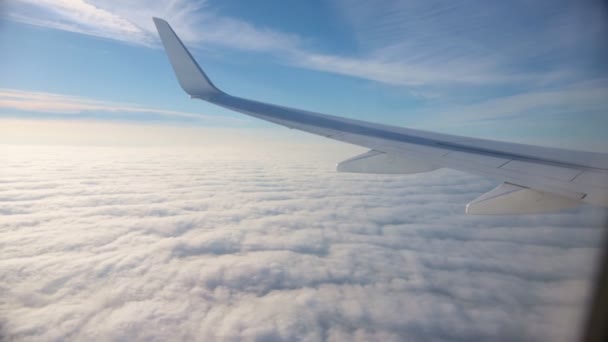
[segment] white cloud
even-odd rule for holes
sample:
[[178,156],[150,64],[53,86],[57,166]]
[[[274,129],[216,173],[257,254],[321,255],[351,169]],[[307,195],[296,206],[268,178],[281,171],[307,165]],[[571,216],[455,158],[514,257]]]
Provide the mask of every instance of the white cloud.
[[100,0],[96,1],[75,0],[45,1],[17,0],[20,5],[9,6],[7,18],[30,24],[112,39],[138,45],[158,46],[158,38],[151,17],[161,17],[169,21],[183,40],[192,44],[212,44],[244,50],[259,51],[282,51],[294,48],[299,42],[299,36],[258,27],[247,22],[234,18],[219,16],[207,5],[207,1],[189,1],[183,0],[161,1],[137,1],[121,2]]
[[[304,37],[274,28],[255,25],[243,19],[219,14],[208,1],[195,2],[186,0],[117,2],[109,0],[86,1],[82,0],[41,1],[19,0],[7,8],[5,16],[10,19],[36,25],[102,37],[145,46],[158,46],[158,38],[150,17],[156,16],[166,18],[182,38],[191,46],[203,46],[212,45],[239,50],[271,53],[286,63],[298,67],[366,79],[393,85],[418,86],[484,85],[513,84],[534,86],[577,78],[578,68],[591,58],[591,54],[570,59],[564,64],[547,63],[547,67],[532,72],[523,67],[528,59],[561,49],[571,51],[573,45],[584,40],[587,47],[598,43],[593,38],[602,37],[603,28],[601,16],[593,15],[592,6],[560,4],[572,10],[557,12],[546,10],[554,5],[548,2],[535,6],[521,3],[513,8],[496,5],[464,2],[458,5],[439,5],[426,2],[385,2],[371,5],[366,2],[336,2],[336,13],[341,14],[350,25],[360,47],[360,53],[349,55],[316,51],[307,44],[314,37]],[[530,23],[534,19],[542,29],[530,30]],[[519,22],[498,19],[506,17],[514,18],[525,17]],[[593,25],[581,25],[588,16]],[[548,19],[534,17],[546,12]]]
[[265,143],[252,144],[245,141],[228,150],[220,147],[176,148],[32,147],[3,145],[0,149],[2,181],[0,187],[0,317],[4,335],[21,340],[212,340],[216,339],[251,340],[572,340],[575,336],[601,231],[597,224],[606,212],[588,207],[551,215],[478,217],[463,215],[464,203],[496,185],[485,179],[446,170],[420,175],[389,177],[369,175],[335,174],[332,162],[348,156],[323,147],[307,147],[289,144],[280,149]]
[[497,2],[481,3],[471,0],[466,0],[455,3],[440,1],[402,1],[382,0],[372,3],[362,0],[334,0],[337,14],[342,16],[350,25],[359,44],[385,58],[400,59],[433,65],[461,63],[486,67],[496,67],[500,64],[518,63],[526,59],[552,53],[567,51],[581,43],[598,44],[606,29],[604,6],[601,1],[591,0],[577,1],[565,0],[532,2],[516,0],[507,3]]
[[606,112],[608,105],[606,98],[608,91],[608,79],[598,79],[573,84],[555,89],[546,89],[520,93],[513,95],[498,97],[468,105],[452,106],[445,110],[440,110],[430,120],[437,120],[440,116],[442,121],[467,123],[478,120],[496,120],[524,114],[531,115],[532,120],[538,121],[539,116],[555,116],[567,113],[581,120],[585,120],[584,115],[591,113]]
[[[32,24],[91,35],[149,47],[161,47],[150,17],[159,16],[168,20],[189,47],[216,51],[237,50],[240,57],[259,52],[275,57],[271,60],[290,66],[359,78],[398,87],[380,89],[377,94],[387,92],[391,102],[400,97],[399,106],[391,105],[383,110],[398,123],[451,133],[519,141],[537,139],[539,143],[605,151],[604,135],[600,128],[604,120],[606,82],[598,63],[605,51],[598,48],[607,29],[604,11],[599,10],[595,1],[552,1],[501,3],[483,3],[467,1],[450,4],[427,1],[394,2],[335,1],[336,25],[343,25],[357,43],[345,50],[323,51],[315,47],[322,36],[307,37],[285,31],[286,27],[269,27],[240,18],[222,15],[211,2],[182,0],[160,1],[65,0],[57,1],[18,0],[5,6],[3,17]],[[72,97],[54,98],[17,99],[14,94],[0,94],[0,105],[7,109],[29,109],[59,115],[61,111],[85,114],[97,110],[138,114],[142,110],[165,116],[199,118],[191,113]],[[337,99],[328,97],[318,100],[320,108]],[[497,128],[496,119],[509,126],[509,130]],[[217,120],[212,116],[206,116],[204,120]],[[572,133],[564,137],[564,129]],[[323,41],[325,47],[333,42]]]
[[105,112],[153,114],[169,117],[177,117],[226,122],[239,122],[239,119],[210,115],[200,114],[156,108],[152,108],[134,104],[124,104],[107,101],[96,100],[84,97],[44,92],[36,92],[13,89],[6,89],[0,88],[0,109],[14,110],[53,114],[61,114],[76,115],[91,112]]
[[84,0],[45,0],[37,1],[27,0],[18,0],[13,6],[11,12],[7,15],[13,19],[31,24],[87,34],[96,36],[107,37],[120,40],[137,40],[141,43],[145,43],[145,31],[134,23],[123,17],[117,14],[99,7]]
[[482,69],[478,66],[470,64],[453,65],[448,73],[445,66],[439,66],[435,67],[413,63],[403,63],[403,61],[392,61],[377,57],[361,58],[352,58],[330,55],[303,53],[294,58],[294,64],[311,69],[366,79],[393,85],[410,86],[421,86],[435,84],[451,85],[455,83],[469,85],[491,84],[521,82],[528,80],[534,75],[514,74],[516,75],[498,74]]

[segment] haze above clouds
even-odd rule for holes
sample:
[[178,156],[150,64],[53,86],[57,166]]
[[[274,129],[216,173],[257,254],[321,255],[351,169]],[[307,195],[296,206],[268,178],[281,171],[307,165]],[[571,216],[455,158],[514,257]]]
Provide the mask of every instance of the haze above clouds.
[[391,176],[335,174],[334,162],[359,151],[339,145],[300,145],[283,142],[282,148],[261,141],[251,145],[244,141],[229,146],[148,148],[1,146],[0,189],[0,316],[4,335],[20,340],[214,340],[218,339],[275,341],[280,340],[532,340],[569,341],[576,337],[601,231],[599,222],[607,212],[589,207],[549,215],[480,217],[463,215],[464,203],[497,185],[489,180],[445,169],[423,175]]

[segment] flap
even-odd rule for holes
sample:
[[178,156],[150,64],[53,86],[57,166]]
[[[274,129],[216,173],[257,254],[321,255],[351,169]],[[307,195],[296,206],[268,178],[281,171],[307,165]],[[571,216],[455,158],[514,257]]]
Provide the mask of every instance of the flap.
[[344,161],[337,165],[337,172],[369,173],[388,174],[408,174],[426,172],[436,170],[438,167],[416,159],[406,159],[402,157],[398,157],[382,152],[372,150]]
[[523,187],[508,183],[504,183],[496,188],[482,195],[466,205],[466,214],[479,214],[483,215],[492,214],[517,214],[538,213],[576,207],[582,203],[578,200],[564,197]]

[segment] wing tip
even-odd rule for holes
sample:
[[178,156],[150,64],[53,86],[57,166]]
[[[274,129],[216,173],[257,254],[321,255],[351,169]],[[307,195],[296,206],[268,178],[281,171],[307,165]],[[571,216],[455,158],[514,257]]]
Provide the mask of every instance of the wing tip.
[[208,99],[222,93],[210,80],[180,39],[167,21],[157,17],[152,17],[160,38],[175,74],[183,90],[193,98]]
[[157,17],[152,17],[152,20],[158,31],[161,27],[166,26],[164,27],[170,26],[167,21],[161,18]]

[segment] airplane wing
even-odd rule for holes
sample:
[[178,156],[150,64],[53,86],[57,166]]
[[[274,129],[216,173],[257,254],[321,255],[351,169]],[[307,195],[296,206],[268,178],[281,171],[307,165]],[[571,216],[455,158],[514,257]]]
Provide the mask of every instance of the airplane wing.
[[193,98],[201,99],[219,106],[294,129],[369,148],[370,151],[341,162],[337,167],[338,172],[401,174],[425,172],[444,167],[463,171],[495,179],[503,183],[496,188],[467,204],[466,212],[470,214],[491,214],[534,213],[574,207],[584,203],[608,208],[608,154],[574,151],[442,134],[385,125],[328,115],[250,100],[229,95],[218,89],[210,80],[166,21],[154,17],[154,22],[178,81],[185,92]]

